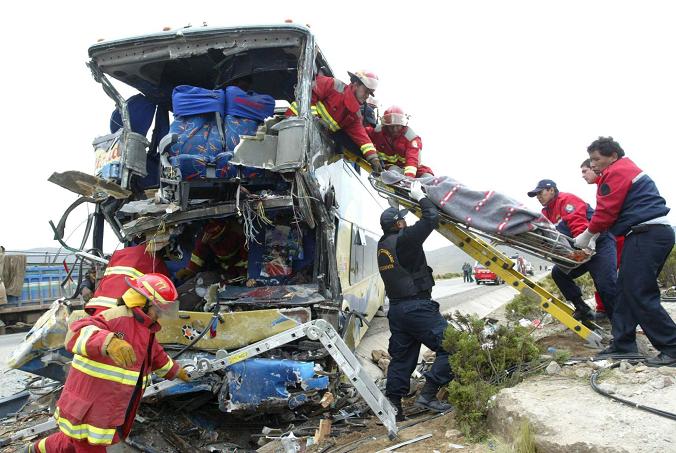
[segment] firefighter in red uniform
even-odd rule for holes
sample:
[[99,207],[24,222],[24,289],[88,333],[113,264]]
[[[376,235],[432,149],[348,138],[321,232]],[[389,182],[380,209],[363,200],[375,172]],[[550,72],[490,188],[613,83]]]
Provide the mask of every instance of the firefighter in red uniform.
[[[582,177],[587,184],[596,184],[598,180],[598,176],[591,167],[591,163],[590,159],[587,159],[580,165]],[[614,237],[616,241],[617,261],[618,270],[621,262],[621,257],[624,240],[623,236]],[[606,310],[598,291],[595,291],[596,310],[597,314],[606,314]]]
[[[197,280],[202,279],[201,285],[208,286],[222,280],[230,282],[246,279],[248,264],[248,251],[245,245],[246,241],[242,227],[235,219],[220,220],[210,220],[199,234],[188,265],[176,273],[177,279],[186,281],[178,288],[182,309],[192,310],[203,298],[195,293],[195,285],[198,284]],[[209,262],[213,260],[217,263],[217,270],[207,270]]]
[[[312,89],[311,108],[311,113],[322,121],[325,126],[333,133],[336,141],[350,149],[353,142],[377,174],[383,170],[375,148],[364,127],[361,111],[361,107],[376,90],[378,83],[378,77],[372,72],[361,70],[354,73],[348,72],[352,83],[348,85],[334,78],[321,75],[317,75]],[[287,115],[298,115],[298,108],[297,103],[293,102],[287,111]],[[344,133],[349,140],[345,140]]]
[[161,327],[157,321],[161,317],[176,317],[178,313],[177,292],[171,281],[164,275],[151,273],[134,279],[127,278],[128,289],[122,297],[124,304],[107,310],[97,315],[77,320],[70,325],[66,338],[66,349],[74,354],[70,370],[55,411],[54,416],[60,431],[28,446],[28,453],[92,452],[105,452],[107,447],[126,438],[132,427],[136,412],[151,372],[166,379],[190,380],[187,373],[167,355],[155,338],[155,334]]
[[380,125],[366,128],[368,134],[377,149],[378,154],[386,169],[396,171],[412,178],[433,175],[432,169],[420,164],[420,156],[422,149],[422,140],[408,125],[408,116],[399,106],[391,106],[385,111]]
[[103,311],[118,305],[118,300],[129,288],[126,282],[125,278],[137,278],[148,273],[160,273],[164,275],[170,275],[162,259],[157,258],[154,254],[146,251],[146,243],[135,246],[127,247],[114,252],[105,270],[104,275],[95,291],[93,297],[85,304],[85,311],[91,315],[95,315]]
[[[595,249],[596,253],[589,261],[569,271],[564,271],[557,264],[553,267],[551,276],[564,297],[574,305],[575,309],[572,315],[575,319],[583,321],[595,317],[589,306],[584,302],[581,291],[574,279],[589,272],[599,293],[606,304],[607,315],[612,318],[612,311],[617,289],[616,256],[615,240],[613,236],[609,234],[600,235],[590,247]],[[577,237],[585,231],[593,214],[593,210],[588,204],[578,197],[572,194],[559,191],[554,181],[546,179],[538,182],[537,187],[528,193],[528,197],[536,197],[543,207],[542,212],[545,217],[556,225],[557,230],[570,237]]]
[[584,247],[600,233],[610,231],[613,235],[625,237],[618,279],[618,296],[614,314],[611,320],[613,341],[609,347],[599,353],[601,357],[609,356],[613,357],[637,353],[636,326],[640,325],[646,337],[659,352],[657,356],[645,360],[648,366],[676,366],[676,324],[661,304],[661,297],[657,279],[674,245],[674,231],[667,216],[670,211],[652,179],[627,157],[619,144],[610,137],[600,137],[587,148],[593,170],[601,175],[598,181],[596,210],[586,230],[575,239],[575,246]]

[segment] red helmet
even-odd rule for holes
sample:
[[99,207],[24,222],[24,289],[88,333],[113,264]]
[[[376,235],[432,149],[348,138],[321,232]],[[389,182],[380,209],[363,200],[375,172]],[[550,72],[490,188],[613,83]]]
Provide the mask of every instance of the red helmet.
[[126,279],[127,284],[133,289],[145,297],[151,304],[156,306],[161,310],[169,309],[171,305],[175,305],[175,303],[178,298],[178,293],[172,281],[165,275],[157,273],[149,273],[134,279]]
[[354,73],[348,71],[348,75],[350,76],[351,82],[359,81],[368,89],[373,92],[377,89],[378,83],[378,78],[376,74],[372,72],[364,70],[359,70]]
[[401,107],[397,106],[390,106],[384,113],[382,119],[382,124],[386,126],[390,126],[397,125],[406,126],[408,121],[408,116]]

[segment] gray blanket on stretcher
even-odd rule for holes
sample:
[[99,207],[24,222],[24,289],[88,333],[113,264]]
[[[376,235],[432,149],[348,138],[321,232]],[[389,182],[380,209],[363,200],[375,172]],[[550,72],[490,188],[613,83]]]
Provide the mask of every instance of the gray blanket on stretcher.
[[[506,236],[513,236],[538,229],[556,232],[555,226],[540,213],[529,210],[521,203],[511,198],[491,190],[487,191],[479,191],[468,188],[458,181],[447,176],[419,178],[428,196],[442,211],[458,222],[485,232]],[[387,184],[406,184],[407,177],[390,171],[384,171],[381,176],[383,182]]]

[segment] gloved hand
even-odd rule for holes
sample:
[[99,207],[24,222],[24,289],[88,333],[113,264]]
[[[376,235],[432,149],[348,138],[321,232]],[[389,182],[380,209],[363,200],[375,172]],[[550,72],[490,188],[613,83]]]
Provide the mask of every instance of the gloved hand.
[[178,280],[185,280],[195,275],[195,273],[191,270],[187,268],[183,268],[183,269],[178,270],[175,275]]
[[105,353],[114,361],[116,365],[122,368],[129,369],[135,364],[137,360],[133,347],[126,341],[117,337],[113,337],[107,346]]
[[599,235],[599,233],[594,234],[587,229],[575,238],[574,242],[574,246],[581,249],[588,248],[595,249],[595,242]]
[[186,371],[185,368],[180,368],[176,376],[176,377],[184,382],[190,382],[191,380]]
[[423,191],[422,188],[422,184],[418,181],[413,181],[411,184],[410,191],[411,197],[415,199],[416,201],[420,201],[421,199],[426,197],[426,195]]
[[382,173],[383,169],[380,159],[376,153],[372,154],[366,158],[369,164],[371,165],[373,173],[379,174]]

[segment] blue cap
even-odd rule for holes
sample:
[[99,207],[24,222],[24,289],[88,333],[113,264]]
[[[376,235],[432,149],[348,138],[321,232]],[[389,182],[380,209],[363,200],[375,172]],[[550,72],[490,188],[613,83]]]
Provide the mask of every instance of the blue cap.
[[528,192],[528,196],[530,197],[534,197],[540,192],[543,190],[551,188],[557,188],[556,183],[552,180],[548,179],[544,179],[539,181],[535,189],[532,190]]
[[381,214],[380,221],[381,227],[385,232],[389,231],[394,224],[397,220],[404,219],[406,215],[409,211],[406,209],[399,210],[393,207],[389,207]]

